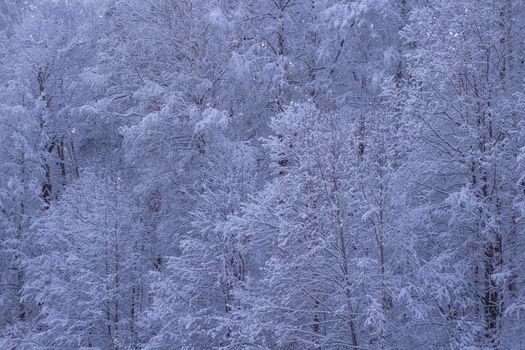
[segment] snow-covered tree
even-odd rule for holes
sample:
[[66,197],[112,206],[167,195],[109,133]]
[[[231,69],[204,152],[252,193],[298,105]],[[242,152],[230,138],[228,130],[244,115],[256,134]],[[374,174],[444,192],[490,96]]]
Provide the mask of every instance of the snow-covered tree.
[[155,302],[149,316],[157,326],[154,336],[148,345],[152,348],[170,348],[175,346],[191,348],[196,347],[228,348],[234,340],[233,334],[235,323],[233,310],[240,305],[235,296],[236,289],[242,288],[247,276],[246,260],[248,259],[249,239],[244,232],[237,232],[230,229],[229,220],[231,216],[241,215],[243,204],[253,190],[255,165],[254,148],[243,142],[230,141],[224,133],[228,126],[228,119],[225,114],[213,109],[203,111],[201,119],[195,124],[195,135],[203,143],[198,158],[193,162],[200,165],[194,172],[195,177],[191,186],[187,186],[186,190],[191,192],[191,208],[188,232],[181,232],[176,254],[169,258],[166,272],[153,287]]
[[521,47],[512,14],[523,10],[518,2],[510,1],[497,2],[481,1],[431,1],[413,11],[411,21],[404,34],[409,44],[415,48],[409,56],[412,87],[408,112],[418,125],[419,155],[427,163],[426,178],[421,183],[430,190],[429,202],[435,206],[437,211],[434,221],[436,255],[449,260],[447,269],[459,281],[464,281],[459,290],[447,285],[445,303],[439,302],[434,306],[439,312],[446,341],[453,347],[469,346],[488,348],[513,347],[503,332],[513,328],[511,318],[506,317],[505,309],[513,298],[515,285],[514,264],[519,253],[514,248],[519,242],[517,233],[521,226],[513,204],[517,198],[516,184],[520,175],[516,171],[518,150],[521,146],[519,132],[519,111],[513,96],[523,88],[523,80],[514,74],[523,69],[523,65],[514,48]]
[[29,280],[24,287],[24,298],[38,305],[40,310],[39,315],[34,321],[33,330],[23,342],[14,344],[20,348],[93,348],[122,349],[136,346],[138,330],[138,296],[144,263],[140,257],[143,242],[140,238],[141,226],[134,213],[134,205],[130,200],[122,178],[118,174],[105,179],[94,174],[87,173],[70,185],[57,204],[52,206],[38,224],[38,228],[31,237],[34,243],[33,251],[34,257],[26,261]]

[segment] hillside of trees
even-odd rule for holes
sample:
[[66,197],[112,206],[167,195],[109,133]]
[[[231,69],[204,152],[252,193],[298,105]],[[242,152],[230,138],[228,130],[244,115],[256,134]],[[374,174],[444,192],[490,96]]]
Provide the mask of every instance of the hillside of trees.
[[0,350],[165,350],[188,349],[252,350],[525,349],[525,2],[521,0],[0,0]]

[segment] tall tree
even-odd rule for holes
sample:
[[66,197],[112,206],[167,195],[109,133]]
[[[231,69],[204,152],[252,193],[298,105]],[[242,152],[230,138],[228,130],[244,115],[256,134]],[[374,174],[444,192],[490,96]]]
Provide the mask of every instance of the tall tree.
[[502,333],[506,323],[505,310],[512,296],[511,286],[516,251],[512,248],[517,244],[518,216],[513,207],[516,195],[514,184],[519,175],[515,171],[516,157],[519,146],[517,117],[515,103],[510,97],[521,89],[523,83],[513,77],[515,69],[522,70],[523,66],[513,50],[517,43],[516,28],[508,11],[524,11],[516,1],[497,2],[481,1],[432,1],[414,11],[405,34],[410,44],[416,48],[410,57],[411,74],[414,81],[409,114],[419,123],[418,137],[422,148],[421,155],[431,160],[425,185],[443,194],[435,193],[431,199],[442,213],[436,217],[435,228],[441,232],[439,240],[446,239],[447,245],[441,245],[441,254],[452,258],[450,269],[458,280],[466,281],[461,290],[447,289],[456,297],[448,296],[446,304],[437,305],[444,327],[449,328],[448,342],[456,347],[473,346],[497,348],[510,346]]
[[58,205],[53,206],[40,221],[32,238],[35,243],[33,254],[36,256],[27,261],[29,280],[24,287],[24,298],[37,304],[40,310],[32,330],[25,341],[14,345],[21,348],[76,347],[119,349],[137,346],[137,308],[136,291],[140,288],[141,272],[144,266],[140,258],[140,223],[136,222],[133,203],[129,199],[123,180],[119,175],[105,179],[93,174],[87,174],[69,186]]

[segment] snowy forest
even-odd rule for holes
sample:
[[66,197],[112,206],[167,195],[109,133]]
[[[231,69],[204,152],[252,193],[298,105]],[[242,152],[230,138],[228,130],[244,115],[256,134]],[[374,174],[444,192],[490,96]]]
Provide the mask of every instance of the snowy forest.
[[234,350],[525,349],[525,0],[0,0],[0,350],[143,350],[209,349]]

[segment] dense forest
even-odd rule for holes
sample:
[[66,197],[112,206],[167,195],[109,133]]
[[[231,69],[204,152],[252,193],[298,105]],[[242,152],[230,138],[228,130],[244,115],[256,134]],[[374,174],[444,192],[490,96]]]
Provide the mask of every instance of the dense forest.
[[0,0],[0,350],[52,349],[147,350],[198,349],[246,350],[506,349],[525,349],[525,2],[521,0]]

